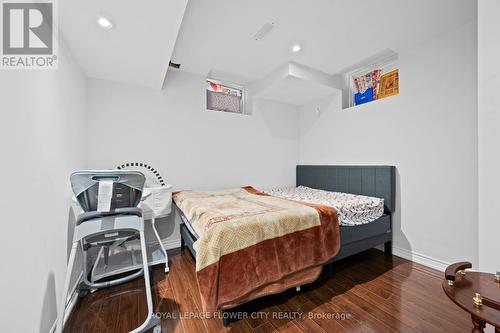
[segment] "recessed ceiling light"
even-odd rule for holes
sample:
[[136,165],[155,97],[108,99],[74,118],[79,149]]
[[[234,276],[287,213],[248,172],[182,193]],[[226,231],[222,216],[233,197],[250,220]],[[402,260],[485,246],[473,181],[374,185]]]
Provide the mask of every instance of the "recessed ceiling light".
[[297,43],[296,43],[294,45],[293,43],[291,50],[293,51],[291,52],[297,53],[301,51],[301,45]]
[[98,25],[105,29],[109,29],[113,28],[113,24],[110,20],[105,17],[100,17],[97,19]]

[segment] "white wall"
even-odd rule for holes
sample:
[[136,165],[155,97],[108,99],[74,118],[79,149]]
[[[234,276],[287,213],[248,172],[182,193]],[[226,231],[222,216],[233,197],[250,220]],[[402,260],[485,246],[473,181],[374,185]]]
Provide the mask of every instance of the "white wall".
[[4,332],[47,332],[55,320],[66,270],[66,260],[68,209],[70,201],[69,174],[74,169],[85,167],[85,78],[66,50],[60,45],[59,70],[6,70],[0,72],[0,93],[2,120],[0,124],[0,133],[2,189],[0,196],[2,216],[2,236],[1,247],[2,261],[0,268],[2,295],[0,302],[0,330]]
[[[284,104],[260,100],[253,106],[253,114],[249,116],[206,110],[205,77],[178,71],[169,71],[162,91],[92,79],[88,81],[88,109],[87,154],[90,168],[113,168],[125,162],[145,162],[158,169],[167,182],[173,184],[175,190],[190,189],[213,189],[251,185],[259,188],[295,184],[295,169],[298,159],[298,115],[295,108]],[[166,241],[172,246],[181,241],[177,229],[169,229],[166,236],[174,235]]]
[[335,98],[321,104],[321,116],[317,118],[316,105],[302,107],[300,113],[300,162],[304,164],[378,164],[395,165],[397,169],[397,210],[394,223],[394,246],[403,250],[396,253],[411,251],[437,260],[438,265],[463,260],[470,260],[477,264],[478,255],[477,242],[478,233],[477,220],[477,167],[476,40],[476,23],[472,22],[458,29],[436,37],[416,47],[399,53],[400,77],[400,95],[360,106],[340,112],[340,100]]
[[258,101],[251,116],[205,110],[205,82],[202,76],[172,70],[167,76],[164,89],[160,91],[97,80],[88,80],[88,102],[89,122],[87,136],[89,166],[98,168],[115,167],[123,162],[146,162],[157,168],[167,181],[173,184],[176,190],[187,189],[210,189],[244,185],[265,186],[295,184],[295,166],[298,159],[298,115],[293,107],[269,101]]
[[480,0],[478,4],[478,83],[479,93],[478,107],[479,119],[478,123],[479,133],[479,258],[480,270],[494,272],[500,270],[500,260],[498,248],[500,233],[500,222],[498,214],[498,197],[500,190],[500,156],[499,152],[500,136],[499,126],[500,122],[500,102],[497,97],[500,90],[500,45],[496,42],[500,40],[500,22],[497,14],[500,10],[500,3],[496,0]]

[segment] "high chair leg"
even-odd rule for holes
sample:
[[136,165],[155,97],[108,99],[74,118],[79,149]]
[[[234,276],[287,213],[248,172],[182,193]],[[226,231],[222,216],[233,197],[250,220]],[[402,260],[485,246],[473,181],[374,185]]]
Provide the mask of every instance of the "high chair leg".
[[153,328],[155,332],[161,333],[161,319],[154,315],[154,311],[152,299],[152,292],[150,282],[149,270],[147,258],[146,246],[144,233],[141,229],[140,234],[141,252],[143,264],[144,278],[146,293],[148,311],[148,315],[143,324],[129,333],[141,333]]
[[157,239],[161,249],[165,257],[165,273],[168,273],[169,271],[168,253],[167,252],[163,244],[158,232],[156,228],[155,220],[154,216],[151,220],[152,228]]

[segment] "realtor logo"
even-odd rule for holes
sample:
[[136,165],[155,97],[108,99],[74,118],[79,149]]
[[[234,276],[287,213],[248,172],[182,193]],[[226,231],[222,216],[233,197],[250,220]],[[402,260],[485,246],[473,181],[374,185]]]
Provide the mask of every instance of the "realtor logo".
[[53,1],[29,1],[1,0],[2,38],[1,60],[0,65],[1,69],[36,69],[57,68],[57,39],[54,32],[55,5]]

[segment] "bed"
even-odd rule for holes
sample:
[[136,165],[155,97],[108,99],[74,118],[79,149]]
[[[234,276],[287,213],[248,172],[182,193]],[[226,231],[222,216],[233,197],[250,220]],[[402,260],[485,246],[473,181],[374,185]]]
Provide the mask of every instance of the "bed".
[[[350,193],[383,199],[383,211],[381,216],[372,222],[351,226],[339,225],[335,208],[331,213],[327,207],[300,202],[318,211],[321,219],[323,214],[326,218],[322,224],[326,221],[333,226],[310,239],[323,239],[314,244],[315,240],[307,244],[311,255],[317,256],[316,261],[309,263],[310,271],[305,270],[280,282],[280,284],[271,285],[246,297],[240,298],[233,302],[206,301],[210,303],[205,310],[214,310],[221,309],[226,311],[252,299],[283,291],[288,288],[299,285],[305,282],[312,282],[319,274],[317,270],[312,271],[318,263],[330,269],[332,262],[383,244],[386,253],[391,254],[392,231],[391,222],[395,201],[395,167],[391,166],[324,166],[298,165],[296,169],[296,185],[326,191]],[[181,209],[176,208],[184,223],[181,226],[182,247],[187,248],[196,260],[196,247],[200,250],[200,242],[195,247],[194,243],[200,238],[199,232],[203,232],[199,227],[197,232]],[[226,282],[221,282],[219,277],[209,283],[205,291],[205,298],[209,298],[219,290]],[[202,259],[198,258],[197,263],[198,280],[201,294],[204,276],[200,278],[200,269],[198,265],[201,260],[206,261],[207,251],[203,249]],[[248,187],[245,191],[265,197],[267,194]],[[216,274],[222,274],[217,264],[217,268],[203,275],[212,277]],[[279,201],[271,201],[271,204],[282,203]],[[303,214],[307,215],[310,211],[306,210]],[[225,272],[223,278],[230,274]],[[242,270],[243,265],[236,270]],[[291,209],[298,208],[292,205]],[[182,207],[186,210],[186,204]]]

